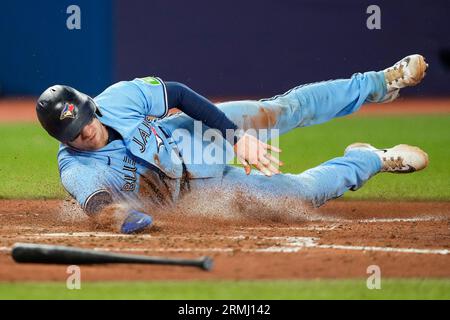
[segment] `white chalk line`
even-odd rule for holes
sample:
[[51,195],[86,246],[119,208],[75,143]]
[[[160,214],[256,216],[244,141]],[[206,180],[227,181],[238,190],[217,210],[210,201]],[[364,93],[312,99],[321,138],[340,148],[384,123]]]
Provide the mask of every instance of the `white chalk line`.
[[17,236],[20,238],[34,238],[39,239],[44,238],[74,238],[72,237],[79,238],[125,238],[130,239],[134,238],[147,239],[154,239],[155,237],[151,235],[146,234],[140,235],[129,235],[116,233],[102,232],[70,232],[68,233],[44,233],[32,234]]
[[[429,221],[442,221],[447,219],[442,218],[427,216],[429,217],[401,218],[377,218],[353,220],[347,219],[339,219],[329,218],[318,220],[310,220],[309,222],[313,221],[318,222],[335,222],[331,225],[319,226],[315,225],[302,227],[301,226],[289,227],[240,227],[239,231],[251,230],[260,231],[274,231],[278,230],[283,231],[332,231],[346,223],[352,224],[359,223],[392,223],[405,222],[409,223]],[[38,239],[41,238],[58,238],[81,237],[117,238],[130,238],[130,235],[105,232],[73,232],[68,233],[43,233],[18,236],[22,238],[29,237]],[[145,239],[155,239],[155,237],[151,235],[134,235],[134,237]],[[29,230],[27,228],[23,230]]]
[[[312,237],[248,237],[244,236],[216,237],[213,236],[209,239],[223,239],[240,240],[253,239],[269,241],[274,241],[277,245],[261,248],[245,248],[241,249],[227,248],[99,248],[95,248],[95,250],[123,252],[205,252],[232,253],[237,251],[251,253],[295,253],[305,249],[326,249],[343,250],[366,251],[382,252],[403,253],[423,254],[446,255],[450,255],[450,250],[444,249],[430,249],[408,248],[396,248],[388,247],[366,246],[336,245],[322,244],[320,245],[316,242],[320,239]],[[0,252],[10,252],[12,247],[0,247]],[[192,240],[192,237],[177,237],[188,239]],[[166,237],[157,237],[161,239]]]
[[450,254],[450,250],[444,249],[428,249],[406,248],[379,247],[373,246],[361,246],[339,245],[320,245],[315,241],[319,240],[318,238],[306,237],[286,237],[286,242],[281,246],[274,246],[266,248],[258,249],[254,252],[289,252],[291,253],[300,251],[304,248],[325,249],[345,250],[364,251],[389,252],[398,253],[430,254],[441,255],[446,255]]
[[[381,218],[361,219],[357,220],[347,219],[330,218],[326,217],[322,218],[308,220],[307,222],[334,222],[334,224],[322,226],[314,226],[299,227],[301,226],[293,227],[240,227],[239,231],[251,230],[268,231],[274,231],[278,230],[283,231],[332,231],[346,223],[352,224],[359,223],[386,223],[409,222],[444,221],[449,218],[428,216],[426,217],[404,218]],[[68,233],[45,233],[17,236],[20,238],[33,238],[37,239],[42,238],[59,238],[82,237],[118,238],[130,238],[130,235],[105,232],[70,232]],[[135,237],[145,239],[147,238],[151,239],[155,239],[155,237],[151,235],[132,235]],[[23,231],[30,230],[46,230],[43,228],[39,228],[23,227],[21,228],[17,228]]]
[[335,225],[323,226],[319,226],[297,227],[245,227],[239,229],[242,231],[247,231],[245,230],[252,231],[330,231],[335,229],[340,226],[338,225],[340,224],[333,224]]
[[[233,252],[235,249],[227,248],[150,248],[152,249],[146,248],[110,248],[96,247],[91,249],[98,251],[115,252],[213,252],[226,253]],[[0,253],[9,253],[12,251],[12,247],[0,247]]]
[[[202,240],[203,237],[196,238],[192,236],[157,236],[146,234],[129,235],[123,234],[103,232],[78,232],[76,233],[45,233],[31,234],[19,235],[14,238],[23,239],[37,239],[70,238],[109,238],[134,239],[150,239],[155,240],[162,239],[166,240],[170,239],[187,240],[191,240],[195,239]],[[219,236],[209,235],[204,238],[218,240],[236,240],[255,239],[259,238],[256,236],[246,236],[242,235],[234,236]]]
[[406,253],[425,254],[448,255],[450,254],[450,250],[444,249],[426,249],[404,248],[381,247],[369,246],[359,246],[337,245],[319,245],[315,247],[317,248],[326,249],[345,250],[368,251],[388,252],[399,253]]
[[228,248],[149,248],[111,248],[107,248],[97,247],[92,249],[97,251],[118,252],[205,252],[230,253],[234,252],[234,249]]
[[419,222],[436,221],[440,221],[445,220],[444,218],[430,217],[417,217],[413,218],[375,218],[367,219],[357,220],[357,222],[362,223],[387,223],[406,222]]
[[444,249],[429,249],[407,248],[380,247],[374,246],[362,246],[340,245],[332,245],[324,244],[320,245],[316,242],[320,238],[309,238],[287,237],[288,243],[288,247],[301,248],[303,247],[308,248],[329,249],[342,250],[369,251],[387,252],[404,253],[429,254],[446,255],[450,254],[450,250]]
[[448,217],[426,216],[423,217],[398,218],[381,218],[359,219],[342,219],[334,217],[322,217],[315,219],[307,220],[313,222],[325,222],[346,223],[385,223],[408,222],[417,222],[438,221],[442,221],[450,219]]
[[312,220],[308,220],[308,222],[314,221],[315,222],[336,222],[330,225],[320,226],[292,227],[243,227],[239,230],[247,230],[270,231],[274,230],[287,231],[332,231],[346,223],[350,224],[361,223],[394,223],[403,222],[412,223],[416,222],[437,221],[442,221],[447,219],[442,218],[432,217],[418,217],[414,218],[382,218],[360,219],[356,220],[346,219],[337,219],[331,218]]

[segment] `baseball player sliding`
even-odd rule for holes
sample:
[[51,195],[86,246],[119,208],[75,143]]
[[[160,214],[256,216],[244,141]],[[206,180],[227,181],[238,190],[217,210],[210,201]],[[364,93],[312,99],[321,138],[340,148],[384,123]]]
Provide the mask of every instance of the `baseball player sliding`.
[[[61,142],[58,154],[60,175],[63,186],[78,202],[89,216],[94,216],[110,204],[126,202],[136,209],[143,202],[158,206],[170,206],[188,192],[210,189],[223,190],[231,189],[264,195],[296,197],[317,207],[329,200],[342,196],[346,191],[359,189],[369,178],[381,172],[408,173],[424,169],[428,163],[428,155],[418,147],[398,145],[388,149],[378,149],[366,143],[356,143],[347,147],[342,157],[335,158],[300,174],[282,174],[279,170],[281,163],[275,155],[282,151],[265,141],[296,128],[318,124],[356,112],[366,102],[389,102],[395,99],[402,88],[417,85],[423,78],[428,66],[422,56],[415,54],[402,59],[393,66],[382,71],[359,73],[347,79],[329,81],[299,86],[281,95],[257,101],[237,101],[214,104],[184,85],[176,82],[167,82],[155,77],[120,82],[108,88],[94,99],[68,86],[56,85],[45,90],[38,100],[36,108],[39,121],[49,134]],[[151,216],[137,210],[130,210],[121,224],[121,231],[127,234],[141,231],[152,223]],[[231,153],[243,164],[244,169],[227,164]],[[168,116],[170,108],[177,108],[182,111]],[[215,159],[205,159],[205,154]],[[251,172],[252,166],[259,170]]]

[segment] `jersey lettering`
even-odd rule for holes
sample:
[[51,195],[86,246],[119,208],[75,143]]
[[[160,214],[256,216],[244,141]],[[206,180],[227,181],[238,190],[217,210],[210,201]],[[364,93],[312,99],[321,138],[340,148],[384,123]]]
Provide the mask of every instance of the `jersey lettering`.
[[125,171],[124,178],[125,183],[122,187],[122,190],[125,191],[130,192],[135,190],[136,186],[137,177],[137,173],[136,162],[132,159],[131,159],[127,156],[125,156],[123,160],[124,164],[123,167],[123,171]]

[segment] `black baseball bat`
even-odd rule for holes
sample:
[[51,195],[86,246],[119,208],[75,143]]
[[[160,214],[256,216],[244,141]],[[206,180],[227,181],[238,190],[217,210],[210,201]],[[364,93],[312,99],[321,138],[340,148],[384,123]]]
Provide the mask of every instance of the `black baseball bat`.
[[198,267],[207,271],[211,270],[213,265],[213,260],[209,257],[203,257],[196,259],[188,259],[148,256],[117,253],[71,247],[39,244],[17,243],[12,247],[12,256],[15,261],[19,263],[32,263],[55,264],[81,265],[92,264],[126,263],[129,264],[153,264],[164,265],[189,266]]

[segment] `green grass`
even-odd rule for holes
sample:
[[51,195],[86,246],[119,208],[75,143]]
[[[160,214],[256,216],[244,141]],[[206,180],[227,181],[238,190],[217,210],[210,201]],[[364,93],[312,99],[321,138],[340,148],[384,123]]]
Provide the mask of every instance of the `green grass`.
[[[281,159],[286,163],[283,171],[296,173],[315,166],[333,157],[340,156],[347,145],[357,141],[368,142],[381,147],[404,143],[418,145],[428,152],[431,164],[427,170],[409,175],[378,175],[357,192],[350,192],[344,197],[351,199],[385,199],[450,200],[450,115],[434,116],[384,117],[366,118],[362,117],[340,119],[321,125],[297,130],[281,138],[280,146],[284,150]],[[348,280],[243,281],[135,282],[82,282],[82,290],[67,290],[64,282],[42,283],[0,283],[0,299],[206,299],[450,299],[450,279],[382,279],[382,290],[367,290],[364,279]],[[58,143],[52,139],[36,124],[0,124],[0,133],[2,148],[0,159],[0,198],[63,198],[65,193],[60,184],[56,160]]]
[[351,199],[369,199],[392,200],[396,199],[415,200],[450,200],[450,115],[422,116],[394,117],[358,117],[338,119],[321,125],[299,129],[284,136],[280,140],[280,145],[283,151],[281,158],[286,164],[282,171],[289,172],[300,172],[326,161],[334,157],[342,155],[345,147],[354,142],[367,142],[379,147],[389,147],[402,143],[419,146],[428,153],[430,160],[429,167],[423,171],[405,175],[381,174],[374,177],[362,188],[356,192],[348,192],[344,198]]
[[[450,200],[450,115],[428,116],[421,115],[402,117],[356,117],[339,119],[320,125],[296,130],[281,138],[280,145],[283,151],[281,158],[285,163],[284,172],[297,173],[317,165],[331,158],[342,155],[344,148],[349,144],[357,141],[368,142],[380,147],[391,146],[402,142],[422,147],[430,155],[430,165],[427,170],[409,175],[382,174],[377,176],[356,192],[348,192],[344,198],[353,199],[385,199]],[[65,194],[59,182],[56,158],[58,143],[52,139],[36,124],[1,124],[0,135],[2,139],[2,151],[0,155],[0,198],[62,198]]]
[[0,133],[2,148],[0,155],[0,191],[0,198],[62,198],[65,194],[59,181],[59,175],[56,157],[59,144],[57,141],[48,136],[42,128],[37,124],[0,124]]
[[380,290],[367,290],[365,279],[354,279],[352,280],[326,280],[238,281],[191,281],[165,282],[161,281],[151,282],[82,282],[80,290],[68,290],[63,282],[59,283],[0,283],[0,299],[242,299],[362,299],[450,299],[450,279],[429,279],[425,280],[417,279],[388,279],[382,280]]

